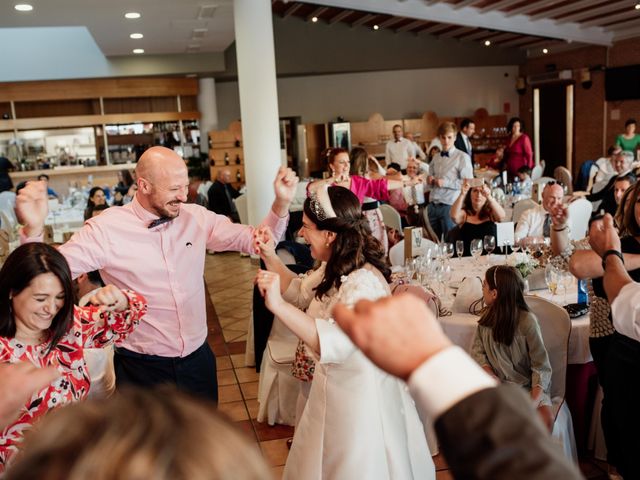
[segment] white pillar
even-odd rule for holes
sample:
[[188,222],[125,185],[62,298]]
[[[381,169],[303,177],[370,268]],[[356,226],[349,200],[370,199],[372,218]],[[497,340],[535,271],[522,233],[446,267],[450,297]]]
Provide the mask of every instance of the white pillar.
[[269,211],[274,198],[272,183],[280,164],[280,153],[279,124],[274,46],[272,20],[271,0],[234,0],[234,16],[241,116],[249,221],[252,225],[257,225]]
[[215,83],[214,78],[199,78],[199,91],[197,99],[199,112],[202,114],[199,122],[200,130],[200,148],[202,153],[208,155],[209,148],[208,139],[208,133],[209,131],[218,129],[218,117],[216,96]]

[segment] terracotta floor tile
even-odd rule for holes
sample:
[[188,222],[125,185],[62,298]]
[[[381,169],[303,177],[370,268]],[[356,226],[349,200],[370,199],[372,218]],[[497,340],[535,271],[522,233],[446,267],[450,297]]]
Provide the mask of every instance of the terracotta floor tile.
[[264,456],[269,465],[276,466],[284,465],[286,461],[289,451],[286,445],[286,439],[276,439],[278,440],[260,441],[260,447]]
[[217,369],[218,371],[223,370],[228,370],[232,368],[233,368],[230,357],[227,355],[219,355],[221,356],[216,356],[216,363]]
[[243,401],[243,397],[240,389],[237,384],[233,384],[229,385],[225,385],[219,386],[219,404],[234,402]]
[[258,393],[259,381],[254,382],[240,383],[240,387],[243,396],[245,400],[257,399]]
[[255,370],[255,368],[251,367],[244,367],[240,368],[236,368],[235,370],[237,378],[239,383],[244,383],[258,381],[259,379],[259,374]]
[[273,426],[269,426],[266,422],[262,423],[252,419],[253,425],[259,441],[263,441],[277,439],[286,439],[293,438],[294,428],[290,426],[282,425],[277,424]]
[[248,410],[250,418],[256,418],[258,415],[259,408],[259,404],[257,399],[245,399],[244,401]]
[[273,480],[281,480],[284,470],[284,465],[281,466],[273,467],[271,469],[273,477]]
[[233,354],[242,353],[244,354],[246,347],[246,341],[242,340],[244,341],[239,341],[235,342],[227,343],[227,349],[229,354]]
[[235,401],[237,402],[221,403],[218,406],[218,411],[226,415],[231,421],[235,421],[248,420],[249,418],[245,404],[243,401]]
[[217,372],[218,386],[230,385],[235,385],[238,383],[235,375],[234,370],[222,370]]
[[227,343],[215,344],[209,341],[209,344],[211,347],[213,351],[216,356],[224,356],[228,355]]
[[241,430],[249,437],[251,441],[258,442],[251,420],[244,420],[240,421],[234,422],[232,424]]
[[229,355],[229,357],[234,367],[237,368],[245,367],[245,353],[243,352],[241,353]]

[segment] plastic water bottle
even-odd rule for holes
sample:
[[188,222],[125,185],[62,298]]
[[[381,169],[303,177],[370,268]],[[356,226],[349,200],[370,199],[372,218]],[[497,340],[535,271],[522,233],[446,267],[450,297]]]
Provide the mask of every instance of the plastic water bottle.
[[578,279],[577,285],[578,289],[578,294],[577,303],[582,304],[588,304],[587,281],[588,280],[582,279]]
[[513,194],[516,195],[520,195],[521,191],[520,190],[520,184],[519,177],[517,176],[515,176],[513,183]]

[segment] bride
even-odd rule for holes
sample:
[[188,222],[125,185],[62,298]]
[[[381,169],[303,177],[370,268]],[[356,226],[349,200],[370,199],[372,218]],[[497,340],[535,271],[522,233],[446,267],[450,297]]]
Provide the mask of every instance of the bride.
[[[310,246],[312,255],[323,267],[308,275],[316,277],[311,285],[286,268],[277,258],[271,238],[263,230],[255,240],[269,271],[259,271],[256,281],[268,308],[306,344],[316,363],[307,403],[297,424],[292,446],[284,471],[284,479],[362,478],[373,479],[435,479],[435,471],[421,421],[403,382],[375,367],[341,330],[331,317],[332,308],[339,302],[351,306],[361,299],[373,300],[389,295],[388,279],[390,271],[381,245],[371,234],[357,197],[346,188],[321,186],[316,189],[305,202],[301,234]],[[283,293],[285,298],[293,298],[305,313],[283,299]]]

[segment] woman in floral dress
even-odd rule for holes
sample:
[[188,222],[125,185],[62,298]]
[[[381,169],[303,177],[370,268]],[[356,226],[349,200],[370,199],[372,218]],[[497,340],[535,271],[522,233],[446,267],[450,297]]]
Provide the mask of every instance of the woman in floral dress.
[[98,290],[90,300],[92,306],[80,308],[75,306],[71,274],[66,260],[54,247],[40,243],[29,243],[17,248],[7,259],[0,272],[0,363],[30,363],[40,368],[53,366],[60,372],[59,378],[32,396],[21,410],[17,419],[0,431],[0,475],[18,450],[24,434],[36,421],[51,409],[85,398],[89,390],[90,380],[84,358],[84,349],[104,347],[124,338],[131,332],[146,311],[145,298],[131,291],[122,291],[111,285]]

